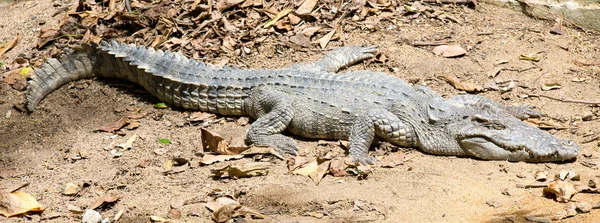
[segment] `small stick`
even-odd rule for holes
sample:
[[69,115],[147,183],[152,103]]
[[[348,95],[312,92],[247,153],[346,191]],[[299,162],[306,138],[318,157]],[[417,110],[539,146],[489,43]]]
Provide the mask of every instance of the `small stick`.
[[525,188],[523,189],[532,188],[541,188],[546,187],[550,184],[546,183],[534,183],[532,184],[517,184],[516,187],[519,188]]
[[600,105],[600,101],[590,101],[573,99],[565,98],[559,98],[546,95],[534,94],[528,94],[528,97],[542,97],[546,98],[563,102],[577,103],[586,104],[596,105]]
[[128,12],[132,12],[131,5],[130,4],[130,0],[124,0],[124,2]]
[[451,4],[471,4],[476,7],[478,3],[477,4],[477,0],[422,0],[423,2],[428,3],[434,3]]

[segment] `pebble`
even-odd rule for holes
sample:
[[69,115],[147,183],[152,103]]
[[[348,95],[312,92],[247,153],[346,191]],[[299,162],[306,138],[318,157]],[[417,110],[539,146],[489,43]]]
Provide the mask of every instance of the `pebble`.
[[83,215],[82,218],[82,223],[98,223],[102,222],[102,218],[100,214],[96,211],[89,209],[87,209]]
[[575,204],[577,212],[582,213],[587,213],[591,211],[592,207],[592,205],[590,203],[586,202],[580,202]]

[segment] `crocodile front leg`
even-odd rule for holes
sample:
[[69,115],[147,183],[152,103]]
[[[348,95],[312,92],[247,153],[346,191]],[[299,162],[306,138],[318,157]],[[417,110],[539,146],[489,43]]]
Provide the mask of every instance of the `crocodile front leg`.
[[273,148],[283,154],[297,154],[297,146],[295,141],[291,138],[281,134],[288,126],[294,115],[292,107],[292,100],[285,94],[278,91],[263,89],[258,89],[253,91],[251,96],[245,105],[246,112],[256,120],[250,127],[247,132],[246,143],[259,146],[268,146]]
[[384,109],[377,108],[369,110],[365,115],[359,115],[357,120],[352,127],[349,139],[349,153],[353,156],[354,160],[366,165],[367,164],[375,164],[375,158],[368,156],[368,150],[376,135],[385,140],[395,145],[407,147],[411,147],[416,145],[416,136],[412,128],[405,124],[394,114]]
[[373,57],[373,53],[377,51],[377,46],[370,46],[366,47],[358,46],[348,46],[346,47],[342,47],[336,48],[331,51],[327,53],[319,60],[313,63],[303,64],[291,66],[290,68],[310,70],[313,71],[319,71],[336,72],[343,68],[366,59]]

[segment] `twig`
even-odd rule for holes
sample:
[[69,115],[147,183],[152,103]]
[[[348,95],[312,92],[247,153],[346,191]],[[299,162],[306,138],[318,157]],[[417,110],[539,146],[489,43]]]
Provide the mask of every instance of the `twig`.
[[449,43],[443,42],[429,42],[415,41],[411,43],[408,44],[415,47],[424,46],[436,46],[448,44]]
[[538,94],[528,94],[528,97],[542,97],[546,98],[563,102],[578,103],[583,104],[600,105],[600,101],[593,101],[581,100],[565,98],[559,98],[551,96]]
[[516,187],[518,188],[522,188],[526,189],[529,188],[539,188],[546,187],[550,184],[546,183],[541,182],[541,183],[524,184],[517,184]]
[[451,4],[470,4],[476,7],[478,3],[477,4],[477,0],[422,0],[422,2],[429,3],[434,3]]
[[576,60],[575,60],[572,62],[576,65],[581,66],[593,66],[600,65],[600,61],[588,62],[584,62]]
[[130,1],[131,0],[124,0],[124,2],[128,12],[132,12]]

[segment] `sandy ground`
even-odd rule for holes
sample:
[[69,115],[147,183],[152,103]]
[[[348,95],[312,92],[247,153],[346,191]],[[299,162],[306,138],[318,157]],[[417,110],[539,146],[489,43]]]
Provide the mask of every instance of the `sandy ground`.
[[[159,101],[138,87],[121,80],[84,80],[69,84],[50,94],[32,114],[16,111],[13,105],[24,103],[24,93],[12,89],[6,84],[0,82],[0,171],[0,188],[30,182],[23,190],[35,196],[46,208],[44,214],[0,220],[4,222],[78,222],[82,218],[67,211],[67,204],[87,208],[103,193],[121,196],[116,204],[99,210],[103,216],[112,218],[119,210],[126,210],[120,222],[147,222],[150,215],[166,216],[172,204],[192,199],[198,201],[180,208],[183,215],[179,222],[210,222],[211,212],[204,208],[202,201],[211,201],[216,190],[239,195],[236,199],[242,204],[255,209],[270,217],[276,222],[523,222],[528,215],[552,216],[569,205],[543,197],[541,188],[521,189],[515,185],[534,182],[534,172],[545,170],[553,174],[570,169],[581,175],[582,181],[600,178],[599,170],[582,165],[582,161],[600,164],[597,142],[589,139],[599,135],[598,106],[561,102],[544,98],[520,98],[524,94],[539,93],[561,98],[596,100],[600,98],[600,66],[576,66],[573,60],[600,61],[599,37],[566,27],[564,36],[549,34],[552,23],[533,19],[513,11],[483,4],[476,9],[458,7],[453,13],[464,21],[462,25],[425,19],[419,19],[384,29],[348,31],[332,45],[376,44],[389,60],[388,64],[375,63],[354,65],[351,70],[366,69],[386,72],[412,82],[425,83],[443,96],[452,96],[460,93],[437,76],[451,73],[466,81],[481,84],[493,81],[488,75],[499,60],[510,60],[508,67],[522,68],[537,67],[523,71],[502,71],[497,78],[516,81],[517,87],[508,92],[490,91],[480,94],[506,104],[530,104],[568,128],[561,130],[549,130],[558,137],[572,139],[580,145],[582,153],[575,162],[540,164],[518,163],[427,155],[417,150],[401,150],[414,158],[400,166],[390,169],[377,168],[367,179],[326,177],[316,186],[309,178],[289,173],[284,160],[265,158],[273,164],[268,175],[234,180],[216,180],[211,177],[210,170],[231,164],[254,162],[251,158],[192,168],[176,174],[163,174],[161,164],[175,157],[198,161],[202,152],[199,127],[186,121],[186,111],[178,109],[155,110],[151,107]],[[0,1],[0,42],[8,42],[18,34],[24,35],[21,43],[2,60],[9,61],[33,48],[41,26],[56,23],[61,15],[51,17],[55,9],[51,1]],[[254,68],[272,68],[317,60],[321,53],[281,49],[271,59],[264,54],[270,46],[260,46],[244,60]],[[140,120],[140,127],[114,139],[113,134],[92,132],[97,127],[117,120],[132,108],[150,109],[152,113]],[[453,59],[443,58],[433,55],[430,47],[412,47],[404,41],[444,40],[461,45],[469,51],[467,56]],[[226,118],[207,127],[240,144],[248,127],[239,125],[236,118]],[[104,149],[114,142],[123,143],[133,134],[140,136],[132,150],[125,151],[122,157],[114,158]],[[68,182],[91,185],[77,196],[61,196],[61,187]],[[298,139],[301,151],[310,154],[329,149],[312,140]],[[600,209],[560,221],[563,222],[597,222],[600,217]],[[599,194],[576,194],[573,200],[594,203],[600,202]],[[543,58],[537,63],[520,60],[518,55],[539,51]],[[541,92],[540,88],[544,83],[560,82],[562,89]],[[157,138],[169,138],[173,143],[169,145],[159,143]],[[580,121],[586,113],[593,116],[592,121]],[[79,153],[87,154],[85,159],[72,159]],[[485,202],[500,204],[494,208]],[[573,78],[580,78],[583,82],[573,82]]]

